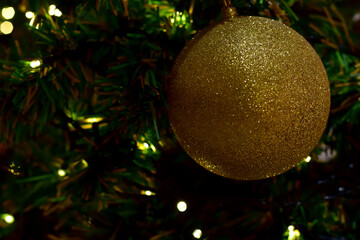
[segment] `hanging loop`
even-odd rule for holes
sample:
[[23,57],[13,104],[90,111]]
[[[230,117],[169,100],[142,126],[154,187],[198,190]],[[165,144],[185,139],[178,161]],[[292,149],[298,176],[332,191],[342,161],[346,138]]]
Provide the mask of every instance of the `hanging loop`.
[[231,0],[223,0],[223,7],[222,9],[223,19],[227,19],[232,18],[238,16],[235,7],[232,7],[231,4]]
[[224,9],[225,8],[231,7],[231,0],[223,0]]

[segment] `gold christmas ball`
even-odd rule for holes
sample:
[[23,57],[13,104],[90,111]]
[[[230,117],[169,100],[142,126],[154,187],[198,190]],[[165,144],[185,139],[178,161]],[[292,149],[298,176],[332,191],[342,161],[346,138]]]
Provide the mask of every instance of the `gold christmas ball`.
[[170,83],[168,95],[169,109],[169,117],[172,128],[180,144],[189,155],[204,168],[216,174],[229,178],[243,180],[252,180],[268,178],[282,173],[293,167],[309,155],[319,140],[326,126],[330,108],[330,90],[327,75],[320,58],[310,44],[298,33],[282,23],[267,18],[248,16],[250,17],[230,17],[208,28],[195,36],[185,47],[178,57],[174,65],[174,77]]

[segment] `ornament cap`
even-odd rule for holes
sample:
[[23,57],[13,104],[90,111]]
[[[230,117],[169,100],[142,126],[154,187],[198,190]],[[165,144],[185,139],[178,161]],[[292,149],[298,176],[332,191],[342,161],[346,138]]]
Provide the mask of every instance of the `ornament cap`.
[[222,9],[223,19],[227,19],[237,17],[238,15],[235,7],[225,7],[223,8]]

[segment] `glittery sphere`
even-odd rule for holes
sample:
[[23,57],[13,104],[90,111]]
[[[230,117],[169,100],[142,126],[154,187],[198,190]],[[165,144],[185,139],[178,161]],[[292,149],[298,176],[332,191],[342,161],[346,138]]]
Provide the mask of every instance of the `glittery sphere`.
[[186,46],[180,54],[174,66],[174,76],[169,87],[168,100],[170,108],[169,115],[171,126],[180,144],[193,159],[206,169],[216,174],[233,179],[246,180],[263,179],[283,173],[296,165],[311,152],[319,140],[326,125],[330,107],[330,91],[326,71],[317,53],[303,37],[286,25],[270,19],[259,17],[230,17],[196,35]]

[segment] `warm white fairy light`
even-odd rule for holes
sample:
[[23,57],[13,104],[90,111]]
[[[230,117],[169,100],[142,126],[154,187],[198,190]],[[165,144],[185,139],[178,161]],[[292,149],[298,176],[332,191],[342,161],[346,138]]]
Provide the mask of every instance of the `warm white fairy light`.
[[29,11],[25,13],[26,18],[30,19],[36,16],[35,15],[33,12]]
[[42,64],[42,60],[40,59],[34,59],[36,60],[32,60],[30,63],[30,67],[35,68],[40,67]]
[[54,16],[55,14],[56,6],[54,5],[50,5],[48,11],[49,15]]
[[52,16],[60,17],[62,16],[62,12],[57,8],[56,7],[55,5],[50,5],[48,11],[49,15]]
[[150,196],[157,195],[155,193],[149,190],[142,190],[141,193],[143,195]]
[[6,22],[1,23],[0,28],[1,33],[6,34],[10,34],[12,32],[14,28],[12,23],[8,21],[4,21]]
[[88,164],[86,160],[84,159],[82,159],[81,162],[83,166],[83,168],[87,168],[88,166]]
[[2,9],[2,14],[3,18],[4,18],[8,20],[13,18],[15,14],[15,11],[13,7],[6,7]]
[[181,27],[185,26],[187,23],[187,19],[186,14],[182,12],[177,11],[170,17],[170,21],[172,24],[173,25],[175,24],[176,26]]
[[195,229],[193,232],[193,237],[197,239],[200,239],[202,235],[202,231],[199,229]]
[[36,16],[35,16],[32,18],[31,19],[29,23],[30,26],[34,26],[33,25],[35,21]]
[[295,229],[296,228],[292,225],[291,225],[289,226],[288,227],[288,240],[299,240],[300,234],[299,230]]
[[310,162],[311,161],[311,157],[309,156],[308,156],[303,160],[306,162]]
[[6,214],[1,214],[1,217],[6,223],[11,224],[15,221],[15,220],[14,216],[13,216],[9,214],[5,213]]
[[54,14],[56,17],[61,17],[62,16],[62,12],[58,9],[55,9]]
[[137,145],[138,149],[143,151],[149,148],[149,144],[145,142],[137,142]]
[[150,149],[154,152],[158,151],[157,150],[155,146],[151,143],[145,142],[144,143],[142,139],[141,141],[138,141],[137,144],[137,148],[142,151],[146,151]]
[[187,206],[186,202],[182,201],[179,201],[177,204],[177,209],[181,212],[185,212],[187,210]]
[[64,177],[66,175],[66,171],[62,169],[59,169],[58,172],[57,172],[60,177]]
[[152,144],[150,144],[150,148],[154,151],[152,152],[156,152],[156,149],[154,145]]
[[90,118],[86,118],[84,121],[88,123],[94,123],[102,121],[104,119],[101,117],[94,117]]

